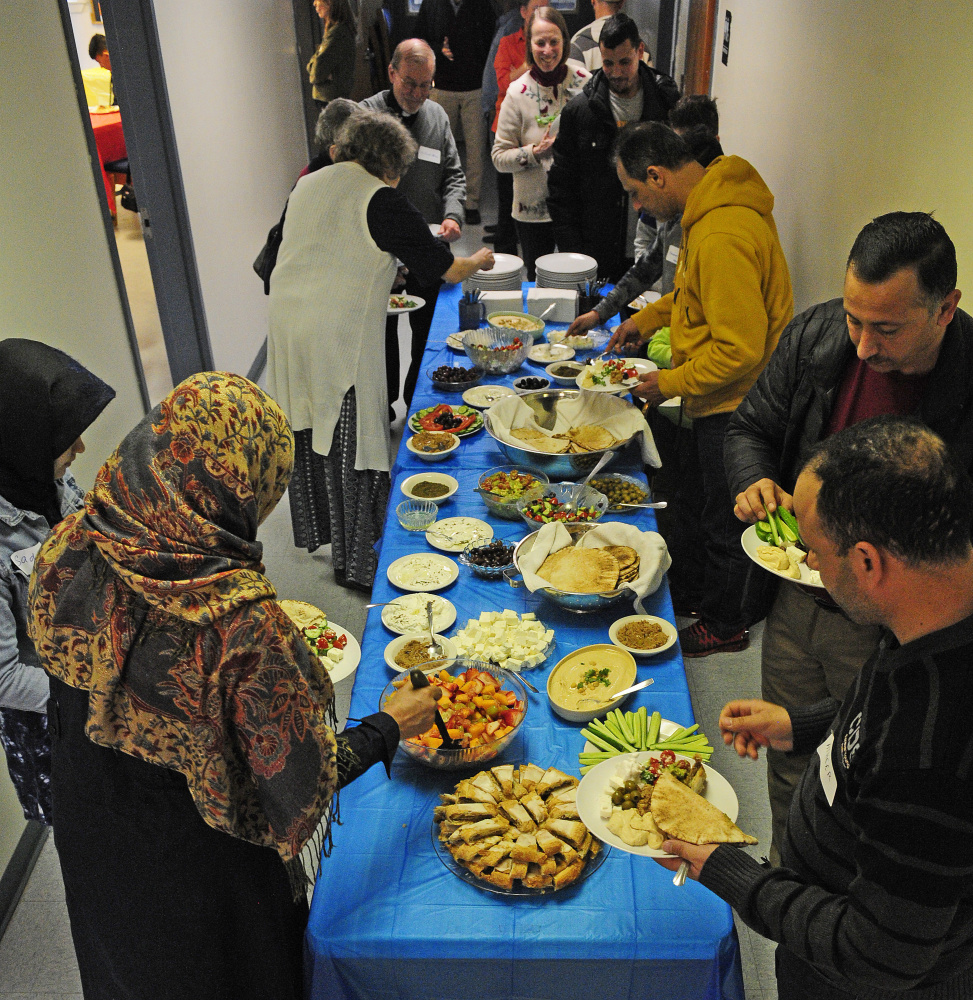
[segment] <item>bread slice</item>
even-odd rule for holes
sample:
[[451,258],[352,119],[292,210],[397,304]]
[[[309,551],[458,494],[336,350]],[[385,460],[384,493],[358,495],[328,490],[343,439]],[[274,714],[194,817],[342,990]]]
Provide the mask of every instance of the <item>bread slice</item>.
[[520,832],[533,832],[536,828],[536,824],[524,806],[519,802],[513,799],[505,800],[500,803],[500,810]]
[[546,821],[548,815],[546,806],[542,798],[532,789],[521,799],[521,803],[531,816],[535,823],[539,825]]
[[564,842],[555,836],[549,830],[543,829],[539,829],[535,836],[536,842],[539,848],[548,856],[553,856],[563,851],[565,846]]
[[540,863],[547,857],[539,848],[535,836],[530,833],[524,833],[519,836],[512,851],[510,853],[511,858],[516,861]]
[[504,765],[499,765],[491,768],[492,773],[502,789],[502,798],[509,798],[513,792],[514,767],[511,763]]
[[668,772],[663,772],[657,781],[652,795],[651,810],[655,822],[667,836],[697,845],[719,843],[742,844],[757,844],[757,839],[745,833],[731,821],[726,814],[694,792]]
[[483,790],[476,786],[469,779],[464,779],[457,784],[457,799],[478,802],[491,803],[496,804],[500,799],[489,792]]
[[577,783],[577,779],[555,768],[549,768],[543,775],[539,782],[535,785],[535,790],[540,796],[545,797],[552,791],[563,786]]
[[587,829],[582,822],[561,819],[549,820],[545,823],[545,828],[561,839],[565,841],[576,849],[580,850],[588,833]]
[[490,796],[497,802],[504,797],[500,782],[496,778],[492,772],[487,769],[478,773],[471,781],[472,785]]
[[462,839],[466,843],[503,833],[508,829],[510,824],[501,816],[482,820],[478,822],[464,825],[456,832]]
[[497,805],[479,802],[462,802],[443,807],[448,821],[454,822],[461,821],[472,822],[496,816],[498,811]]
[[531,763],[526,765],[521,765],[519,772],[519,781],[527,790],[531,789],[543,778],[545,771],[536,765]]

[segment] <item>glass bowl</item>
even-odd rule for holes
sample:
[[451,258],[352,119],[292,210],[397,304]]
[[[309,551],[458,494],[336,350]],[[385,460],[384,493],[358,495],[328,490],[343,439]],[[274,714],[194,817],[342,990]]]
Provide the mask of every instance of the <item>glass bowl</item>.
[[[459,657],[446,659],[443,665],[427,674],[433,682],[444,672],[453,678],[471,669],[490,675],[497,689],[512,690],[516,696],[517,704],[513,709],[517,714],[513,727],[499,739],[489,743],[451,750],[442,750],[435,745],[439,739],[438,732],[434,726],[422,736],[407,740],[401,740],[399,745],[407,755],[426,766],[438,769],[451,770],[470,767],[495,758],[508,746],[520,730],[528,709],[527,690],[521,680],[514,674],[492,664]],[[379,711],[383,710],[386,701],[393,691],[408,681],[407,676],[389,681],[379,697]]]
[[[482,578],[490,580],[498,580],[503,578],[503,571],[513,566],[513,545],[508,545],[501,539],[494,538],[487,542],[474,542],[467,546],[458,558],[459,562],[470,569],[473,574]],[[497,567],[493,566],[485,566],[472,561],[471,556],[474,550],[486,547],[498,541],[510,549],[510,559],[503,565]]]
[[[651,500],[650,488],[642,481],[633,477],[618,473],[599,473],[589,483],[594,489],[599,489],[599,483],[614,481],[618,483],[620,488],[637,491],[635,495],[641,494],[641,499],[633,500],[627,502],[645,503]],[[616,514],[635,514],[639,508],[622,506],[617,500],[613,500],[610,494],[604,489],[600,489],[609,499],[608,512]]]
[[[520,368],[533,344],[530,335],[522,335],[512,330],[481,329],[467,332],[463,339],[464,349],[467,355],[476,367],[490,374],[508,374]],[[510,348],[518,338],[521,342],[519,347]]]
[[[434,388],[438,391],[449,393],[465,392],[468,389],[480,384],[483,378],[484,372],[478,368],[474,368],[475,376],[465,381],[450,382],[437,380],[434,376],[434,372],[441,366],[430,366],[427,370],[427,374]],[[446,367],[463,367],[455,365]]]
[[520,519],[520,504],[525,494],[505,500],[485,489],[484,484],[491,476],[500,473],[508,474],[515,471],[524,475],[530,475],[539,483],[545,485],[549,483],[549,477],[545,474],[519,465],[504,465],[486,470],[480,477],[478,481],[477,491],[490,512],[500,518],[516,521]]
[[[531,488],[521,499],[517,508],[525,522],[532,528],[552,520],[563,520],[567,523],[589,523],[599,520],[608,508],[609,502],[606,496],[588,485],[565,482]],[[593,515],[571,520],[555,518],[540,520],[526,512],[526,508],[531,502],[553,493],[558,503],[576,502],[578,506],[591,507],[596,511]]]
[[409,499],[399,503],[396,509],[396,515],[400,523],[406,530],[415,531],[424,531],[436,521],[438,514],[438,506],[430,500]]

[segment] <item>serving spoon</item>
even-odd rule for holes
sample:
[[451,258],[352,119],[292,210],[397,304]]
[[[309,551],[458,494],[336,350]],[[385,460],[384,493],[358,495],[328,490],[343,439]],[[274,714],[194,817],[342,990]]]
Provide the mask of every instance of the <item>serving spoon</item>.
[[444,652],[442,645],[436,642],[433,627],[433,601],[427,601],[426,608],[430,637],[430,641],[427,648],[431,658],[434,659],[441,657]]
[[588,698],[580,698],[578,704],[580,705],[586,702],[593,702],[597,705],[606,707],[612,704],[622,697],[626,695],[645,688],[653,684],[655,679],[650,678],[646,680],[624,689],[612,695],[608,699]]

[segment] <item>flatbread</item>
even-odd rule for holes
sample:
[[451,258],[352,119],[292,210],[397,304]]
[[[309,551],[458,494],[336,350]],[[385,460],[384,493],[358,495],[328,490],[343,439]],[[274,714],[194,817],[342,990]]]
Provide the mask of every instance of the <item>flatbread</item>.
[[299,628],[312,627],[321,622],[327,622],[327,617],[324,612],[307,602],[285,599],[278,602],[282,609]]
[[604,546],[606,551],[610,552],[617,560],[621,571],[639,562],[639,556],[637,551],[633,548],[629,546],[619,545]]
[[727,815],[690,789],[668,772],[663,772],[655,784],[651,801],[651,813],[657,825],[667,836],[697,845],[717,843],[744,844],[758,844],[757,839],[745,833],[731,821]]
[[552,454],[559,454],[567,452],[570,442],[564,439],[549,436],[537,429],[528,426],[511,430],[511,435],[522,441],[532,449],[540,452]]
[[601,593],[615,589],[619,574],[617,560],[603,548],[580,548],[567,546],[548,556],[536,574],[558,589],[572,593]]
[[606,428],[596,425],[585,424],[572,428],[566,432],[566,436],[585,451],[604,450],[610,448],[616,443],[616,439]]

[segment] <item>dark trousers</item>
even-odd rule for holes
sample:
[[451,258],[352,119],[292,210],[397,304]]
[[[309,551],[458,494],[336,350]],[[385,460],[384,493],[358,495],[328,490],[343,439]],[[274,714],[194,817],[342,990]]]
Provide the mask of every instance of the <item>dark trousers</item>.
[[553,223],[526,223],[516,220],[516,228],[524,261],[527,268],[527,281],[535,281],[535,262],[538,257],[555,251],[556,245]]
[[[408,314],[411,331],[411,357],[403,390],[403,397],[408,408],[411,404],[418,378],[422,358],[434,314],[441,282],[431,286],[420,285],[409,273],[406,277],[405,288],[401,294],[418,296],[425,299],[425,306]],[[400,368],[398,337],[398,314],[387,317],[386,330],[386,358],[388,401],[390,407],[399,396]]]
[[302,954],[308,904],[294,901],[284,864],[274,849],[252,845],[206,825],[195,805],[183,775],[94,743],[84,734],[89,695],[52,678],[49,718],[53,755],[52,788],[57,820],[54,833],[85,1000],[300,1000],[302,993]]
[[518,247],[517,230],[512,216],[513,196],[513,174],[497,172],[497,188],[498,208],[497,225],[494,235],[494,247],[496,251],[516,255]]
[[[679,599],[696,602],[702,618],[713,633],[721,638],[733,635],[748,624],[743,618],[742,601],[749,563],[740,541],[745,525],[735,518],[723,461],[723,442],[725,429],[733,413],[725,413],[697,419],[692,424],[701,494],[698,521],[692,517],[667,517],[664,535],[672,553]],[[685,508],[692,511],[692,498],[687,496]],[[701,565],[696,561],[701,550],[703,557]],[[683,559],[680,552],[695,554]]]

